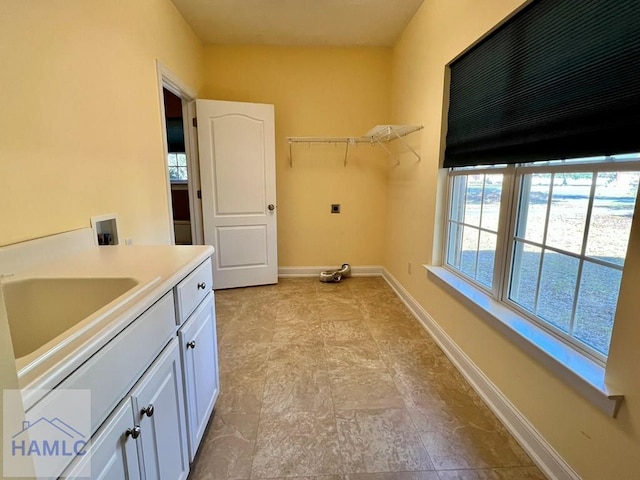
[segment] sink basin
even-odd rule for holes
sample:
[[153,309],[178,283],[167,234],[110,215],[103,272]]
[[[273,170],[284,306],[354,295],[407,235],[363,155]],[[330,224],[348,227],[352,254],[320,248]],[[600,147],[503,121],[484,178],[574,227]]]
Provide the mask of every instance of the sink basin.
[[131,278],[33,278],[4,283],[2,288],[14,350],[15,357],[20,358],[33,352],[136,286],[138,282]]

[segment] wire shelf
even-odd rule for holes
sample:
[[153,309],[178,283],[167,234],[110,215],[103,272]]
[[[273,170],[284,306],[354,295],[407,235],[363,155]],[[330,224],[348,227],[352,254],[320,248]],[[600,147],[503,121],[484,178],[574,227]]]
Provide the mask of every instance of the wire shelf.
[[344,165],[346,166],[349,148],[350,145],[354,145],[362,143],[377,144],[381,146],[391,157],[394,154],[383,144],[397,139],[401,140],[407,149],[413,153],[420,162],[421,156],[402,138],[408,135],[422,129],[423,125],[377,125],[361,136],[351,137],[285,137],[289,144],[290,156],[290,166],[293,167],[293,159],[292,144],[305,143],[309,144],[316,143],[332,143],[337,144],[342,143],[346,144],[344,160]]

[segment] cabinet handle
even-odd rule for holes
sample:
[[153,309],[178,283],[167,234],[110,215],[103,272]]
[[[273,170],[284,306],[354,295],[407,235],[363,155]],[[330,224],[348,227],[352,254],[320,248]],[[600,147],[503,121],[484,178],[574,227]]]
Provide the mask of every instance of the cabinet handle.
[[188,350],[188,348],[190,348],[195,349],[196,345],[196,341],[194,339],[186,344]]
[[140,436],[141,432],[141,430],[140,426],[136,425],[133,429],[127,429],[126,434],[126,436],[131,436],[131,438],[136,439]]
[[204,282],[200,282],[202,283],[198,283],[197,286],[198,289],[203,289],[203,291],[206,287],[206,283]]
[[143,415],[147,415],[148,417],[152,417],[154,413],[154,406],[153,404],[149,404],[147,407],[141,410],[141,414]]

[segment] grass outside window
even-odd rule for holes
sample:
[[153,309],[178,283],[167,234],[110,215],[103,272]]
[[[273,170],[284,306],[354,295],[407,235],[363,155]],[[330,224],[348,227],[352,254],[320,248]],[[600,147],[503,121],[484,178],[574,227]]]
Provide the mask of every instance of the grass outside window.
[[541,326],[575,349],[602,364],[606,362],[640,177],[640,155],[626,156],[466,169],[451,169],[449,175],[449,194],[445,254],[445,266],[487,292],[495,299],[515,310],[524,317]]

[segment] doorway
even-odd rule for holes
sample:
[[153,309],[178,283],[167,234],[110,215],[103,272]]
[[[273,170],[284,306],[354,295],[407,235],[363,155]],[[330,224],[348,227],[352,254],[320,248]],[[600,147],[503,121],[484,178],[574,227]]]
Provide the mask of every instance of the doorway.
[[173,240],[176,245],[194,245],[192,230],[192,214],[190,206],[189,189],[189,167],[187,159],[187,151],[186,147],[183,110],[183,100],[163,86],[163,96],[165,119],[165,127],[167,143],[167,164],[170,186],[170,195],[173,229]]
[[158,61],[156,65],[158,77],[158,94],[161,111],[164,159],[162,159],[166,174],[168,218],[171,244],[199,244],[203,244],[202,218],[202,209],[200,197],[200,176],[197,150],[197,132],[191,121],[195,116],[195,92],[162,64]]

